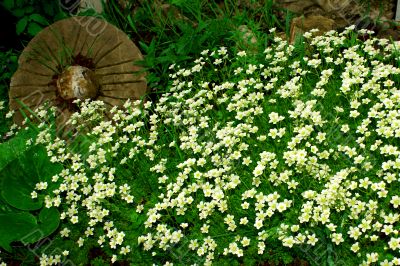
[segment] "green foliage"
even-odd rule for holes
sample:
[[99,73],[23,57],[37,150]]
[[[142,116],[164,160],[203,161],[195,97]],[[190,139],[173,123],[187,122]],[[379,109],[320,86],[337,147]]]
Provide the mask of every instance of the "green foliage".
[[10,11],[13,15],[19,19],[16,25],[16,33],[19,35],[25,35],[29,37],[33,37],[42,29],[55,21],[66,17],[67,15],[61,8],[59,5],[59,1],[31,0],[5,0],[2,4],[6,9]]
[[9,163],[17,159],[18,157],[23,155],[27,150],[31,148],[32,147],[27,146],[26,143],[29,139],[34,137],[35,133],[33,129],[27,129],[29,130],[25,130],[21,131],[13,138],[4,143],[0,144],[0,171],[4,169]]
[[[248,48],[239,27],[245,24],[258,40],[252,47],[256,51],[265,44],[265,32],[274,27],[288,31],[290,16],[286,16],[286,22],[279,21],[277,9],[272,0],[260,1],[249,1],[250,5],[242,4],[238,5],[239,1],[225,1],[221,6],[212,1],[195,0],[191,1],[169,1],[169,8],[165,9],[158,1],[130,1],[123,10],[115,0],[107,2],[105,16],[108,20],[126,32],[145,54],[145,60],[141,63],[146,69],[148,83],[154,97],[158,97],[169,85],[169,66],[177,62],[182,66],[188,65],[201,51],[223,45],[229,47],[234,51]],[[28,131],[22,131],[14,138],[0,145],[0,247],[14,253],[11,243],[18,240],[24,244],[32,243],[48,236],[59,227],[59,212],[55,209],[43,208],[44,194],[33,200],[31,194],[37,182],[49,181],[52,176],[61,170],[61,166],[50,163],[45,150],[41,147],[26,146],[26,141],[32,137]],[[148,169],[154,163],[143,155],[137,161],[121,167],[118,159],[111,163],[115,156],[107,156],[107,160],[116,170],[115,182],[119,185],[128,180],[135,201],[134,206],[116,198],[103,203],[113,214],[105,218],[114,220],[117,228],[123,229],[126,234],[126,241],[132,249],[130,260],[134,265],[149,265],[155,262],[165,262],[167,257],[175,257],[179,265],[190,263],[203,263],[196,254],[187,251],[187,241],[174,247],[172,256],[159,253],[155,256],[143,251],[137,240],[146,229],[144,223],[147,217],[134,211],[136,203],[151,206],[157,203],[159,199],[160,187],[155,174],[149,174]],[[2,4],[19,19],[15,31],[22,37],[31,37],[37,34],[43,27],[65,16],[57,2],[26,0],[5,0]],[[85,264],[89,262],[94,265],[108,265],[111,257],[116,252],[106,247],[101,247],[100,255],[90,247],[97,246],[97,239],[87,238],[82,248],[77,248],[75,240],[84,235],[86,228],[79,224],[71,230],[71,239],[60,238],[59,234],[52,236],[52,248],[42,247],[42,251],[48,254],[52,251],[70,250],[74,262]],[[87,160],[93,144],[99,140],[81,133],[72,142],[69,152],[80,155],[83,161]],[[264,259],[287,263],[293,259],[278,243],[273,243],[274,252]],[[177,143],[174,148],[156,155],[170,157],[167,169],[175,168],[176,162],[185,158]],[[260,261],[255,248],[250,259],[240,260],[232,257],[219,261],[224,265],[255,265]],[[170,214],[165,218],[176,226],[187,219],[194,223],[198,215],[193,211],[190,217],[177,216],[175,212]],[[165,127],[166,134],[160,136],[161,142],[169,144],[181,131]],[[233,240],[233,235],[221,235],[221,241],[225,244]],[[225,110],[220,110],[220,115],[215,119],[221,122],[226,122]],[[82,215],[84,211],[79,209],[79,221],[85,223],[89,218]],[[89,179],[99,169],[90,169],[87,174]],[[199,225],[192,225],[195,233],[200,237]],[[60,183],[49,183],[49,192]],[[221,74],[217,74],[206,78],[218,80]],[[82,15],[94,15],[93,10],[88,10]],[[147,114],[140,118],[148,123]],[[129,150],[123,150],[124,155],[128,156]],[[221,234],[218,230],[212,229],[215,234]],[[107,152],[113,147],[104,147]],[[222,222],[219,230],[224,231]],[[8,71],[10,78],[13,71]],[[144,137],[148,132],[141,132]],[[219,223],[222,218],[214,220]],[[8,231],[1,228],[12,228]],[[107,233],[100,229],[101,234]],[[199,194],[199,199],[205,198]],[[6,83],[8,88],[9,79]]]
[[[26,141],[32,141],[35,135],[33,128],[23,131],[15,137],[7,142],[0,144],[0,197],[2,205],[0,211],[0,246],[9,252],[13,251],[9,243],[16,241],[20,241],[26,244],[33,243],[51,234],[58,228],[59,222],[59,212],[54,208],[43,208],[43,198],[33,199],[31,193],[35,188],[36,183],[50,181],[50,178],[61,170],[61,166],[51,163],[48,158],[44,147],[27,145]],[[40,213],[33,212],[40,209]]]
[[38,218],[27,212],[13,212],[0,214],[0,247],[5,249],[6,251],[11,252],[12,250],[10,243],[16,241],[20,241],[24,244],[29,244],[34,243],[48,236],[58,228],[59,224],[59,213],[56,208],[49,208],[51,209],[43,208],[39,214]]
[[250,1],[249,6],[245,3],[240,4],[239,1],[224,1],[219,5],[213,1],[198,0],[190,1],[172,0],[163,4],[158,1],[129,1],[123,9],[116,0],[106,2],[104,16],[111,23],[116,25],[129,35],[135,43],[139,45],[145,56],[142,65],[146,68],[148,85],[152,90],[151,97],[155,99],[167,87],[169,79],[168,67],[172,64],[179,64],[183,66],[202,51],[219,46],[236,47],[241,41],[242,35],[239,29],[241,25],[250,25],[252,30],[258,30],[254,33],[258,38],[257,48],[263,43],[263,33],[267,32],[269,28],[276,27],[285,31],[289,31],[289,13],[285,24],[280,21],[277,14],[282,11],[272,0],[258,1]]
[[109,262],[105,261],[103,258],[99,257],[95,258],[95,259],[91,261],[91,265],[96,266],[105,266],[109,265]]
[[35,227],[36,222],[34,216],[26,212],[21,213],[8,213],[0,214],[0,246],[11,253],[10,243],[14,241],[20,241],[24,237],[30,233],[32,228]]
[[51,177],[60,171],[60,166],[50,163],[48,159],[44,147],[35,146],[25,152],[9,163],[0,173],[1,185],[3,189],[1,195],[8,204],[17,209],[29,211],[36,210],[42,207],[42,200],[33,200],[30,194],[34,189],[36,183],[50,181]]
[[59,217],[60,215],[58,211],[55,207],[50,207],[52,208],[43,208],[40,212],[38,216],[36,225],[35,225],[34,229],[31,228],[30,234],[21,239],[24,244],[33,243],[34,243],[48,236],[54,232],[58,227],[60,222],[60,218]]
[[[8,92],[9,88],[10,80],[13,74],[16,70],[18,65],[17,60],[17,55],[14,50],[10,50],[5,52],[0,53],[0,111],[0,137],[9,130],[10,123],[5,119],[5,114],[8,108]],[[1,138],[0,141],[1,143]]]

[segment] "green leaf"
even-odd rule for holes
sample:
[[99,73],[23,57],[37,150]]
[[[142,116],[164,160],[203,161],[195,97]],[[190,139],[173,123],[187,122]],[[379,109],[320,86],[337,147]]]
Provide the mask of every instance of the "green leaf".
[[32,147],[33,146],[27,146],[26,143],[30,138],[34,138],[37,134],[35,130],[30,128],[30,129],[21,131],[13,138],[6,142],[0,144],[0,171],[9,163]]
[[148,53],[149,47],[150,46],[147,46],[144,42],[140,41],[139,40],[139,44],[140,48],[145,52],[143,53]]
[[29,235],[33,228],[35,228],[37,224],[35,217],[29,213],[24,212],[22,213],[12,213],[0,214],[0,247],[4,248],[6,251],[11,252],[12,250],[9,244],[14,241],[18,241],[23,238]]
[[2,186],[2,191],[1,195],[8,204],[15,208],[22,210],[36,210],[42,208],[42,200],[32,199],[30,194],[34,189],[34,185],[28,184],[19,180],[20,175],[18,174],[19,168],[10,165],[2,171],[5,172],[6,176],[0,176],[4,178]]
[[15,208],[22,210],[36,210],[42,207],[42,200],[31,199],[31,192],[34,190],[36,183],[46,181],[44,182],[49,182],[52,176],[60,172],[63,166],[51,163],[47,155],[45,148],[41,146],[36,146],[11,162],[0,172],[0,187],[1,195],[8,204]]
[[135,32],[137,32],[137,28],[135,24],[132,19],[131,15],[128,15],[127,18],[128,22],[130,26],[133,30]]
[[68,17],[66,13],[61,11],[55,15],[53,21],[57,21]]
[[29,23],[28,28],[28,33],[32,36],[34,36],[41,31],[43,27],[38,24],[34,22],[30,22],[32,23]]
[[16,25],[16,31],[17,35],[19,35],[24,32],[24,31],[26,28],[28,21],[28,17],[22,17],[24,18],[20,19]]
[[39,14],[33,14],[28,17],[33,21],[37,22],[42,25],[47,26],[45,25],[49,25],[48,21],[42,16]]
[[23,17],[25,13],[25,9],[23,8],[16,8],[18,9],[14,9],[12,12],[13,15],[19,18]]
[[0,193],[0,213],[7,213],[14,212],[14,214],[16,210],[7,204],[2,197]]
[[328,244],[327,247],[328,254],[327,259],[327,264],[330,266],[334,266],[335,264],[333,260],[332,254],[333,252],[332,248],[332,244]]
[[53,207],[51,208],[43,208],[39,214],[38,219],[38,224],[35,228],[31,230],[30,234],[20,239],[22,243],[27,244],[33,243],[38,241],[48,236],[54,232],[58,227],[60,222],[60,215],[57,209]]
[[183,6],[188,3],[184,0],[172,0],[171,3],[171,4],[175,5],[179,7]]
[[45,208],[40,212],[39,217],[39,221],[40,223],[44,223],[46,224],[45,226],[48,232],[49,231],[55,231],[58,227],[60,219],[59,218],[60,215],[58,211],[55,207],[51,207],[53,208]]

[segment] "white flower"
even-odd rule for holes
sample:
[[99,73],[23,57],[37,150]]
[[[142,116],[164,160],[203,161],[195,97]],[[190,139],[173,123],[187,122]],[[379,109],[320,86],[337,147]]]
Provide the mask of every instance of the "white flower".
[[315,234],[311,234],[313,235],[308,235],[307,237],[308,239],[307,244],[314,246],[318,240],[318,238],[316,238]]
[[121,247],[120,254],[125,255],[129,253],[130,253],[130,246],[128,245],[129,246]]
[[241,51],[236,54],[240,57],[242,57],[246,56],[246,52],[245,51]]
[[70,232],[71,232],[68,228],[64,228],[64,229],[60,231],[61,236],[64,237],[68,237]]
[[33,199],[37,198],[38,195],[36,191],[32,191],[31,194],[31,198]]
[[48,185],[47,182],[40,182],[36,184],[36,189],[39,190],[43,190],[47,189]]
[[240,219],[240,224],[245,225],[249,222],[247,217],[244,217]]
[[391,237],[390,241],[388,242],[389,248],[393,250],[400,249],[400,239],[398,238]]
[[8,119],[12,117],[14,115],[15,111],[13,110],[11,111],[10,111],[6,114],[6,118]]
[[282,243],[283,246],[291,248],[296,242],[294,238],[292,237],[294,236],[291,236],[283,238]]
[[284,116],[280,116],[279,114],[275,112],[271,112],[269,115],[269,120],[270,118],[269,122],[273,124],[276,124],[281,121],[284,120]]
[[341,233],[332,233],[331,237],[333,242],[337,245],[338,245],[343,242],[344,242],[344,240]]
[[241,242],[241,243],[243,246],[244,247],[249,246],[250,245],[250,241],[251,241],[249,238],[245,237],[244,236]]
[[400,204],[400,197],[396,195],[394,197],[393,195],[390,202],[395,208],[399,208],[398,207]]
[[351,252],[352,250],[355,254],[356,253],[360,250],[359,243],[358,242],[354,243],[351,247]]
[[200,229],[203,234],[204,234],[208,233],[209,227],[209,225],[205,224],[203,224],[203,225]]
[[341,126],[340,130],[345,133],[346,133],[350,130],[349,125],[345,124]]

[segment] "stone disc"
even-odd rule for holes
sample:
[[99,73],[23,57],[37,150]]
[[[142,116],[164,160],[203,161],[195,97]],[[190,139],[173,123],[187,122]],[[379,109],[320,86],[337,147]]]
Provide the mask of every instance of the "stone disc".
[[[23,116],[19,110],[23,109],[20,103],[33,110],[45,102],[55,105],[61,110],[65,110],[57,90],[57,80],[60,75],[67,67],[75,65],[89,68],[94,74],[99,86],[99,92],[93,100],[104,100],[109,105],[121,104],[128,99],[136,100],[143,96],[147,91],[145,76],[142,68],[134,63],[143,59],[141,52],[125,33],[104,20],[93,17],[72,17],[57,22],[45,28],[34,37],[23,51],[18,61],[19,67],[11,79],[9,95],[10,99],[10,109],[15,110],[14,123],[22,124]],[[71,112],[61,111],[58,113],[70,116]],[[69,118],[64,118],[57,121],[65,121]]]

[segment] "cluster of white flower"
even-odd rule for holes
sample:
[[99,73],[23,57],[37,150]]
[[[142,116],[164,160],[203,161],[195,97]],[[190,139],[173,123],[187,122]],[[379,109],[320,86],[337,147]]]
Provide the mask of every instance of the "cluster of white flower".
[[[75,153],[70,150],[69,145],[66,141],[57,137],[53,138],[50,129],[43,126],[41,131],[36,139],[36,143],[46,145],[47,153],[52,162],[61,163],[67,166],[62,172],[52,177],[51,185],[46,182],[36,183],[36,191],[31,192],[32,198],[37,198],[42,191],[57,184],[56,189],[52,189],[44,198],[46,207],[62,207],[61,217],[63,225],[60,235],[64,238],[70,238],[72,233],[80,236],[76,241],[78,247],[83,246],[87,238],[95,238],[102,248],[105,244],[115,252],[112,257],[112,261],[116,261],[118,257],[118,248],[120,256],[130,253],[130,245],[124,246],[125,233],[115,227],[110,210],[106,204],[108,199],[114,199],[118,196],[120,200],[130,204],[134,202],[134,198],[130,193],[130,185],[115,178],[116,167],[110,167],[109,159],[116,158],[125,143],[138,143],[129,152],[129,158],[133,157],[146,142],[139,136],[131,132],[135,131],[140,132],[145,124],[138,118],[143,113],[136,107],[140,102],[132,103],[128,101],[126,105],[126,113],[114,108],[108,111],[114,114],[113,121],[119,123],[119,130],[123,130],[129,134],[117,138],[117,129],[111,121],[98,121],[104,119],[102,114],[105,110],[103,102],[96,101],[76,102],[81,108],[80,113],[75,113],[68,123],[72,125],[78,124],[81,131],[85,132],[86,136],[99,139],[90,144],[88,154]],[[45,256],[41,258],[43,265],[51,265],[52,257]],[[75,232],[75,224],[87,229],[82,232]],[[86,227],[80,221],[84,219],[87,223]],[[146,104],[144,108],[149,108],[150,104]],[[133,140],[128,136],[135,136]],[[108,146],[113,143],[112,148]],[[89,132],[88,128],[93,128]]]
[[[197,205],[200,219],[205,219],[216,211],[225,212],[232,207],[226,206],[224,191],[231,189],[225,180],[236,174],[235,161],[243,157],[243,164],[249,166],[255,157],[245,153],[248,149],[252,134],[259,133],[259,125],[254,121],[255,117],[266,114],[263,104],[266,92],[273,90],[281,103],[289,97],[294,110],[287,110],[287,118],[279,112],[271,111],[267,114],[269,126],[268,136],[272,139],[285,137],[286,132],[293,132],[292,138],[287,141],[286,151],[263,150],[264,154],[253,169],[252,184],[254,188],[243,194],[242,200],[256,197],[254,228],[261,229],[265,218],[287,209],[299,213],[298,218],[302,231],[293,236],[283,227],[281,240],[284,246],[306,243],[314,245],[318,240],[312,229],[315,224],[322,224],[332,232],[329,236],[336,245],[341,245],[347,228],[335,224],[336,218],[349,210],[351,223],[357,223],[357,219],[364,217],[357,227],[348,227],[351,235],[357,235],[355,228],[365,232],[373,227],[367,225],[386,214],[379,214],[377,201],[359,194],[357,182],[361,170],[371,171],[374,161],[373,154],[366,150],[369,144],[372,151],[377,149],[383,140],[377,139],[373,144],[366,142],[368,138],[379,136],[392,139],[399,130],[397,119],[398,90],[387,80],[389,76],[399,74],[399,69],[381,62],[374,62],[372,58],[382,55],[388,60],[391,50],[386,48],[386,42],[373,39],[365,43],[346,48],[334,61],[327,55],[346,41],[346,34],[350,34],[351,28],[342,34],[332,32],[313,40],[311,44],[323,53],[313,55],[314,59],[305,60],[306,66],[319,69],[323,59],[329,68],[321,71],[321,75],[311,92],[303,88],[302,77],[308,77],[312,70],[307,71],[296,60],[292,77],[278,85],[279,79],[273,79],[283,70],[278,65],[285,63],[294,48],[279,39],[275,50],[267,49],[266,54],[275,52],[275,58],[267,65],[249,65],[245,73],[253,76],[241,79],[235,83],[227,82],[199,87],[199,91],[194,91],[193,79],[188,82],[178,76],[170,93],[161,100],[169,106],[162,114],[178,128],[183,124],[189,131],[182,131],[180,148],[198,154],[197,160],[209,160],[216,167],[199,173],[199,169],[186,163],[181,176],[183,180],[174,184],[169,183],[162,206],[150,210],[158,212],[160,222],[163,216],[159,213],[164,209],[177,208],[176,204],[167,204],[174,201],[174,194],[182,198],[182,193],[191,198],[191,194],[202,190],[205,198],[210,197],[210,201]],[[303,193],[304,201],[299,209],[290,209],[292,200],[276,201],[283,194],[276,192],[267,196],[253,189],[267,183],[277,187],[284,183],[293,194],[302,180],[292,178],[301,174],[311,175],[320,191],[308,190]],[[218,123],[210,124],[215,135],[209,139],[217,142],[204,142],[199,136],[206,134],[210,135],[210,131],[198,126],[202,118],[211,116],[207,113],[228,102],[226,110],[233,114],[234,120],[226,122],[225,127]],[[389,192],[386,184],[398,179],[394,173],[377,171],[377,177],[382,176],[386,181],[375,182],[370,188],[380,198],[386,198]],[[342,109],[341,114],[332,121],[325,115],[327,111],[318,101],[324,102],[325,97],[342,97],[350,98],[348,103],[339,101],[334,108]],[[325,141],[333,136],[329,129],[337,125],[343,133],[356,135],[355,143],[331,145]],[[235,215],[228,214],[224,219],[228,231],[236,231]],[[333,170],[333,165],[344,155],[348,156],[349,167]],[[340,70],[341,86],[329,86],[329,79]],[[224,253],[240,254],[241,250],[235,242],[231,242]],[[272,126],[290,118],[291,130],[284,127],[277,129]],[[390,154],[386,145],[381,154],[399,155],[392,144]],[[386,118],[376,122],[376,129],[368,129],[373,117]],[[343,107],[348,105],[348,117],[356,119],[350,127]],[[396,169],[394,163],[382,162],[387,170]],[[239,225],[247,225],[248,217],[240,217]],[[242,204],[243,209],[250,209],[250,203],[245,200]],[[286,168],[281,164],[275,157],[285,159]],[[365,235],[373,242],[378,240],[377,236]],[[257,79],[257,71],[261,72],[265,80]],[[266,136],[260,135],[256,138],[261,142],[266,140]],[[370,107],[370,111],[359,111],[361,106]],[[372,46],[380,45],[383,49],[372,51]],[[190,172],[198,177],[190,183]],[[397,207],[397,196],[390,201]],[[236,69],[234,75],[239,76],[243,71]],[[263,211],[264,204],[268,202],[268,210]],[[382,232],[378,222],[375,231]],[[360,55],[360,50],[367,52],[367,56]],[[286,56],[279,54],[281,50],[286,50]],[[356,250],[358,242],[353,244],[352,250]],[[308,92],[307,101],[301,100]],[[182,188],[182,181],[186,181],[186,187]],[[379,85],[380,90],[370,89]],[[382,108],[381,115],[375,114]],[[341,140],[345,140],[345,135],[341,135]],[[372,111],[376,116],[368,115]],[[291,233],[301,230],[296,228]],[[190,158],[195,166],[194,158]],[[383,68],[387,74],[382,74]]]
[[[61,215],[65,223],[60,233],[64,237],[69,237],[71,224],[80,223],[82,215],[88,219],[87,229],[77,242],[81,246],[87,237],[96,237],[100,246],[107,244],[112,249],[120,248],[120,254],[127,254],[132,246],[123,246],[125,233],[117,230],[112,221],[112,212],[103,203],[116,197],[129,204],[136,204],[137,214],[146,216],[142,235],[137,238],[140,246],[154,256],[176,246],[185,245],[207,265],[211,265],[216,257],[233,256],[242,257],[253,247],[263,256],[271,238],[279,239],[284,247],[293,248],[302,245],[314,246],[328,238],[337,252],[353,252],[360,255],[353,259],[365,265],[379,262],[383,265],[400,265],[398,229],[400,199],[398,192],[400,161],[398,145],[400,134],[400,91],[395,85],[399,80],[400,69],[393,64],[397,60],[394,54],[399,44],[372,38],[363,43],[347,36],[355,34],[351,26],[340,34],[334,31],[314,38],[305,33],[307,54],[311,57],[299,58],[294,46],[277,37],[265,51],[265,60],[256,62],[243,52],[231,58],[227,49],[223,47],[213,51],[203,51],[193,67],[181,68],[171,66],[172,85],[153,108],[150,102],[127,102],[122,110],[113,107],[111,120],[98,122],[87,135],[94,138],[85,157],[69,152],[67,143],[60,139],[52,139],[50,133],[45,130],[39,134],[37,142],[45,144],[53,162],[69,162],[69,168],[52,179],[60,185],[45,197],[46,206],[67,206]],[[150,163],[146,178],[153,178],[159,185],[158,202],[143,203],[131,196],[129,181],[115,178],[116,169],[140,163],[140,158],[145,158]],[[85,126],[100,119],[104,108],[100,103],[83,103],[81,113],[74,116],[70,123]],[[33,197],[50,187],[48,183],[39,183]],[[277,234],[270,234],[271,228],[276,228]],[[96,232],[99,224],[104,225]]]

